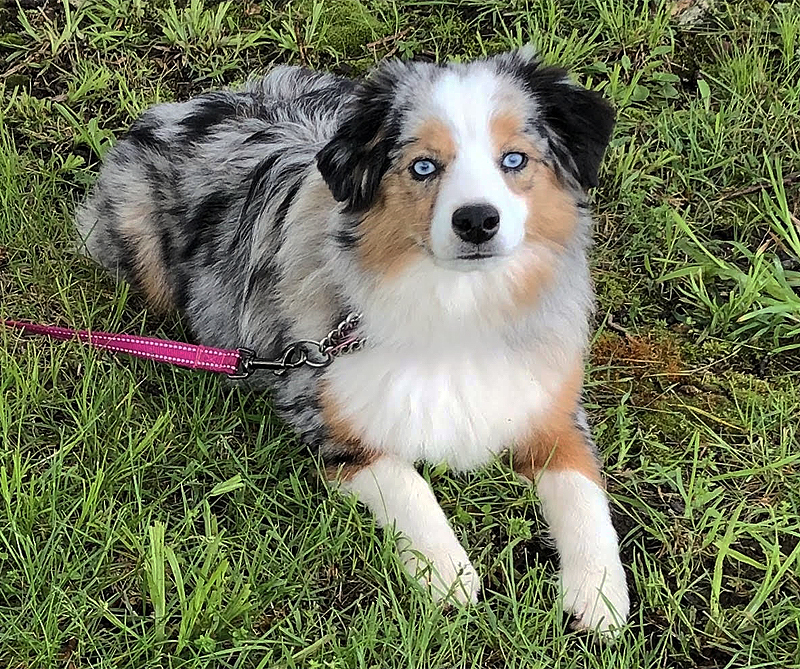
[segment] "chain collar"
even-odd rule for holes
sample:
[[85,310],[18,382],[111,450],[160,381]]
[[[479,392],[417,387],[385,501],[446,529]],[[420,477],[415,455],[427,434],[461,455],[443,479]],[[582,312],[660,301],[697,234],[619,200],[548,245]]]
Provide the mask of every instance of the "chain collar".
[[283,375],[288,370],[304,366],[315,368],[323,368],[328,366],[339,356],[360,350],[367,339],[358,337],[354,334],[360,322],[361,314],[351,313],[321,340],[298,340],[285,347],[277,359],[271,360],[257,358],[253,350],[245,348],[238,349],[240,356],[239,370],[228,376],[232,379],[245,379],[259,369],[271,370],[278,376]]

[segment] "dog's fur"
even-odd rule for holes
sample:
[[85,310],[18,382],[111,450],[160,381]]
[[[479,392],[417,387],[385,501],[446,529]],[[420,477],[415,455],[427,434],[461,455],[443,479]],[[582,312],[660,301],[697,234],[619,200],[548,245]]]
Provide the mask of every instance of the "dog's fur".
[[[584,628],[619,626],[629,613],[627,589],[594,448],[580,400],[592,294],[586,255],[592,223],[586,190],[597,184],[597,172],[613,126],[613,112],[600,95],[570,83],[562,70],[542,66],[527,48],[468,64],[385,63],[362,82],[285,66],[237,91],[209,93],[184,103],[161,104],[145,112],[107,157],[93,195],[78,213],[78,227],[88,254],[141,289],[156,307],[180,309],[200,343],[224,347],[251,347],[262,357],[273,357],[294,339],[319,339],[349,312],[361,312],[366,347],[321,370],[298,369],[278,379],[268,372],[256,379],[273,390],[277,411],[322,456],[331,476],[368,506],[381,524],[397,528],[402,563],[438,597],[475,601],[480,580],[415,463],[421,461],[444,462],[457,471],[482,467],[504,449],[512,449],[515,470],[536,482],[544,511],[560,555],[564,605]],[[470,203],[493,205],[500,220],[496,236],[481,243],[462,240],[454,231],[453,212]],[[527,164],[508,169],[509,153],[526,154]],[[417,173],[432,167],[439,170],[428,178]]]

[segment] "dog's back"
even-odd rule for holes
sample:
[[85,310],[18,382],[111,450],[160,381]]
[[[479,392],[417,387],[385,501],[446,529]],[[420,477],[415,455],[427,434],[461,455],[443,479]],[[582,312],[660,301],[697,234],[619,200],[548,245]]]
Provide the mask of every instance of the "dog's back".
[[[273,226],[263,226],[258,234],[277,237],[289,205],[319,150],[336,130],[337,116],[354,85],[349,79],[284,65],[238,90],[208,93],[183,103],[164,103],[147,110],[110,152],[92,196],[77,213],[77,225],[84,250],[111,271],[140,288],[154,306],[164,309],[174,307],[189,313],[202,313],[213,319],[211,311],[241,302],[242,293],[247,289],[244,269],[251,265],[254,228],[258,220],[273,221]],[[229,343],[237,334],[213,328],[205,335],[219,344]],[[275,248],[274,239],[261,239],[258,248]],[[234,319],[220,318],[214,322],[235,325]],[[190,308],[190,302],[202,302],[202,308]],[[196,333],[203,325],[193,323]]]

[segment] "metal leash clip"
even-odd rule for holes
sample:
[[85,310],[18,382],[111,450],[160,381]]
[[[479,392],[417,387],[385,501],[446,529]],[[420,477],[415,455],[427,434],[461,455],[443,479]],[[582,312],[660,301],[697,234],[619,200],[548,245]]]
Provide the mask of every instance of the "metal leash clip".
[[280,377],[288,370],[304,366],[315,368],[323,368],[331,364],[336,357],[360,350],[367,339],[353,336],[361,318],[359,313],[351,313],[320,341],[308,340],[298,340],[285,347],[277,359],[271,360],[258,358],[252,349],[239,348],[239,370],[235,373],[227,375],[232,379],[245,379],[258,370],[271,370]]

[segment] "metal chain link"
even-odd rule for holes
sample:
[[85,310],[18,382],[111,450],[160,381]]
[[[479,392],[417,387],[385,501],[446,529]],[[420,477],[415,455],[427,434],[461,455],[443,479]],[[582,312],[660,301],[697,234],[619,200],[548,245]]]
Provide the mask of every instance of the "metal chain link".
[[286,346],[276,360],[257,359],[254,350],[243,348],[238,349],[240,356],[239,371],[228,376],[233,379],[242,379],[251,376],[256,370],[263,369],[271,370],[277,375],[282,375],[288,370],[304,366],[315,368],[322,368],[331,364],[336,357],[358,351],[363,347],[366,338],[354,338],[353,334],[359,325],[361,317],[359,313],[351,313],[321,340],[298,340]]

